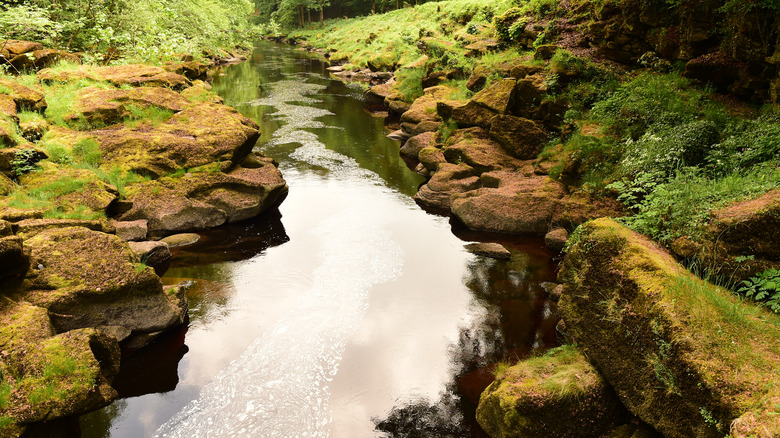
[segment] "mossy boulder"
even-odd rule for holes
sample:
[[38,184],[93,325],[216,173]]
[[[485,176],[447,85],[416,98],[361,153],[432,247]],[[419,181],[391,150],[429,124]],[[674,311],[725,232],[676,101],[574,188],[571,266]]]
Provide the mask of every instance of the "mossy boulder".
[[511,156],[496,142],[490,139],[487,133],[479,127],[474,127],[466,129],[454,131],[448,139],[443,149],[444,155],[449,163],[466,163],[481,172],[485,172],[505,168],[519,168],[523,163]]
[[207,79],[208,73],[210,66],[204,63],[195,61],[167,61],[160,66],[167,71],[181,75],[193,81],[198,80],[203,80]]
[[453,90],[450,86],[439,85],[427,88],[423,91],[423,95],[415,100],[407,111],[402,114],[400,121],[403,123],[408,123],[417,124],[424,121],[440,121],[441,119],[436,111],[437,102],[447,99]]
[[100,123],[108,126],[132,115],[131,109],[146,109],[152,107],[168,111],[172,113],[184,110],[191,103],[186,97],[169,89],[158,87],[140,87],[132,89],[107,89],[95,87],[89,87],[79,90],[73,107],[74,112],[64,116],[65,121],[85,120],[91,124]]
[[743,302],[737,297],[690,274],[658,245],[612,220],[603,218],[583,224],[572,237],[558,278],[565,285],[559,306],[567,328],[589,359],[615,390],[627,408],[634,414],[668,437],[719,437],[730,432],[732,437],[767,437],[780,435],[780,425],[775,414],[780,396],[780,316]]
[[56,165],[50,162],[43,162],[41,167],[41,171],[24,174],[19,180],[25,190],[32,195],[27,204],[32,208],[42,208],[52,214],[66,214],[68,218],[83,219],[94,219],[105,216],[105,212],[111,203],[118,198],[119,194],[117,188],[101,179],[98,175],[89,170]]
[[17,107],[16,103],[10,95],[0,93],[0,118],[4,118],[18,122],[18,114]]
[[127,244],[116,236],[78,227],[45,230],[24,242],[31,250],[32,268],[27,272],[24,296],[29,302],[48,309],[51,313],[54,326],[60,332],[81,328],[108,326],[122,326],[137,333],[156,332],[179,324],[183,321],[184,313],[181,301],[164,293],[160,280],[151,268],[142,265]]
[[505,78],[492,83],[488,86],[473,96],[472,101],[484,107],[489,109],[498,114],[502,115],[507,113],[514,101],[516,80],[512,78]]
[[489,132],[490,137],[497,142],[508,152],[513,156],[523,160],[534,159],[541,151],[544,144],[549,138],[548,134],[538,125],[534,121],[523,118],[510,115],[498,115],[491,120],[491,124]]
[[412,158],[417,159],[420,151],[427,147],[433,147],[436,142],[436,134],[433,132],[425,132],[416,135],[408,139],[400,149],[401,154]]
[[47,82],[69,82],[84,79],[89,79],[108,82],[116,86],[130,85],[135,87],[144,86],[153,86],[170,88],[176,90],[181,90],[190,85],[190,81],[185,77],[179,74],[170,72],[160,67],[134,64],[113,66],[82,66],[77,69],[60,70],[46,69],[40,70],[37,74],[39,80]]
[[627,420],[628,414],[614,392],[583,355],[574,346],[564,346],[552,350],[543,356],[522,361],[498,374],[496,379],[481,395],[476,417],[480,425],[492,438],[551,437],[569,438],[600,437]]
[[222,172],[215,164],[194,169],[180,177],[166,177],[133,185],[128,188],[126,200],[122,202],[122,208],[128,209],[119,216],[121,220],[147,219],[150,233],[159,234],[170,234],[176,232],[205,229],[232,222],[248,219],[267,209],[287,191],[287,186],[281,174],[270,159],[259,157],[250,164],[246,161],[227,173]]
[[0,78],[0,90],[5,90],[0,93],[6,94],[13,99],[17,106],[17,111],[37,111],[41,112],[45,110],[47,106],[44,94],[13,80]]
[[383,71],[385,72],[394,70],[399,60],[398,55],[392,52],[384,52],[376,54],[367,60],[367,65],[372,72],[376,72]]
[[0,310],[0,384],[3,390],[0,394],[0,418],[4,419],[0,432],[5,436],[10,435],[23,424],[81,414],[105,406],[117,397],[117,392],[109,385],[119,368],[119,350],[116,340],[93,329],[82,329],[56,335],[48,313],[45,309],[23,302],[10,305],[6,304]]
[[140,174],[155,177],[160,177],[181,169],[192,168],[218,162],[229,163],[237,163],[250,153],[259,136],[258,125],[253,121],[241,115],[233,108],[217,104],[204,102],[192,105],[160,124],[143,124],[135,126],[116,125],[103,129],[91,131],[90,135],[100,144],[106,164],[113,164]]

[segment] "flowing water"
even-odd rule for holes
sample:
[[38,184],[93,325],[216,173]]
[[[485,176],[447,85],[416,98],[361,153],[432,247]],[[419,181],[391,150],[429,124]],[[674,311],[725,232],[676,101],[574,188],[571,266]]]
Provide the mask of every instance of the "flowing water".
[[[386,138],[384,119],[371,114],[360,87],[329,79],[323,63],[289,47],[260,42],[250,62],[226,68],[213,86],[226,102],[259,123],[263,134],[257,148],[277,160],[291,191],[279,208],[254,220],[206,232],[199,243],[176,251],[174,263],[163,279],[168,284],[191,279],[189,325],[167,335],[148,348],[127,356],[115,384],[122,398],[110,406],[80,418],[78,428],[84,437],[233,437],[485,436],[473,420],[474,403],[490,378],[490,366],[501,359],[522,357],[553,345],[555,320],[541,282],[554,280],[554,266],[540,239],[507,238],[468,232],[446,218],[425,213],[410,199],[424,179],[413,172],[398,155],[399,143]],[[500,241],[512,251],[511,261],[499,261],[468,254],[463,245],[470,241]]]

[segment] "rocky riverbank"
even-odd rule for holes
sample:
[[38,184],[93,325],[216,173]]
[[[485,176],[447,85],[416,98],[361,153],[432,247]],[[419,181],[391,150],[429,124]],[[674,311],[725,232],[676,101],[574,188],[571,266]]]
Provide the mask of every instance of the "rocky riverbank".
[[[368,82],[368,95],[385,103],[394,131],[389,135],[402,141],[400,153],[411,159],[416,171],[429,178],[414,197],[422,207],[455,217],[472,230],[545,236],[548,247],[565,252],[559,282],[549,299],[560,302],[560,335],[569,345],[497,372],[496,380],[482,395],[476,418],[490,436],[638,437],[643,436],[777,436],[777,325],[776,315],[692,275],[681,263],[733,287],[753,275],[780,268],[780,256],[774,249],[780,222],[776,160],[763,156],[742,169],[746,150],[775,150],[772,124],[763,125],[754,108],[732,100],[734,96],[755,103],[777,102],[777,32],[761,40],[749,25],[730,29],[731,41],[704,30],[718,22],[777,23],[771,14],[694,19],[690,12],[706,6],[681,3],[680,9],[666,18],[626,1],[610,6],[591,4],[561,6],[558,14],[545,15],[529,5],[510,9],[490,20],[488,8],[467,10],[461,3],[393,13],[392,21],[413,23],[419,34],[392,27],[410,46],[399,52],[391,31],[375,35],[373,17],[354,24],[342,20],[330,28],[333,35],[303,31],[288,41],[317,52],[340,66],[330,68],[337,78]],[[672,68],[673,61],[685,62],[680,74],[733,95],[694,91]],[[758,164],[757,179],[724,189],[730,172],[747,172]],[[731,121],[720,126],[757,123],[751,135],[716,127],[713,117]],[[666,159],[702,180],[689,180],[663,167]],[[605,217],[618,218],[654,236],[663,246]],[[728,162],[727,157],[737,158],[725,172],[715,168]],[[726,145],[743,137],[742,147],[732,150]],[[687,24],[693,31],[679,32]]]
[[16,69],[42,69],[36,72],[0,78],[0,301],[0,425],[3,437],[21,434],[27,424],[91,411],[109,403],[117,396],[110,384],[119,367],[120,345],[141,346],[186,320],[185,286],[163,287],[159,275],[170,258],[166,236],[207,229],[257,216],[282,200],[288,188],[273,160],[252,151],[259,136],[258,126],[209,92],[209,67],[227,60],[167,62],[161,66],[137,65],[101,66],[53,63],[58,59],[77,60],[72,55],[44,50],[39,44],[21,41],[2,42],[3,56]]

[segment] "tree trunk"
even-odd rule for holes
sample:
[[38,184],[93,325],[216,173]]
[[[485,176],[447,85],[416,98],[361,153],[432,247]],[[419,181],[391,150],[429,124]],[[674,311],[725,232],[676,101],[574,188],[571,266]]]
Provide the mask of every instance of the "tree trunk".
[[396,9],[400,9],[400,0],[396,0]]
[[304,22],[304,16],[303,9],[303,5],[299,5],[298,8],[298,15],[300,27],[303,28],[305,23]]
[[372,14],[375,14],[376,12],[376,0],[372,0]]
[[311,9],[307,8],[308,25],[309,24],[310,26],[312,21],[311,18]]
[[320,27],[323,27],[324,25],[324,9],[322,5],[323,4],[320,4],[319,11],[320,23]]

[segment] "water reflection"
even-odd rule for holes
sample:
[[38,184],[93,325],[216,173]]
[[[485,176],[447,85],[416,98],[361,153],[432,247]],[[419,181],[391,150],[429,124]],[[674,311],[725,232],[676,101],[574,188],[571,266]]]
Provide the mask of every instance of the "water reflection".
[[[277,159],[290,187],[289,196],[269,218],[207,233],[196,246],[179,249],[164,280],[170,285],[183,279],[198,280],[190,292],[190,322],[185,345],[172,343],[160,355],[169,355],[168,371],[178,362],[176,388],[162,395],[154,389],[82,419],[84,436],[136,437],[141,436],[379,436],[431,429],[431,436],[481,436],[473,417],[473,402],[484,386],[492,364],[508,356],[520,356],[549,345],[553,318],[539,282],[554,278],[548,254],[540,242],[469,234],[454,229],[447,218],[425,214],[410,198],[423,179],[408,169],[398,153],[398,143],[387,139],[383,121],[366,113],[360,89],[327,79],[323,65],[293,50],[261,44],[251,62],[227,68],[213,86],[227,102],[260,123],[263,134],[257,147]],[[471,255],[463,249],[464,240],[501,240],[513,253],[512,261],[500,262]],[[171,389],[171,374],[167,371],[158,388]]]

